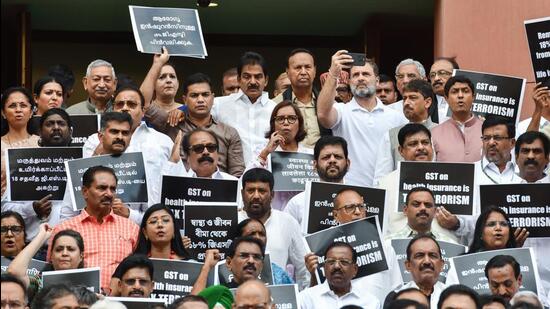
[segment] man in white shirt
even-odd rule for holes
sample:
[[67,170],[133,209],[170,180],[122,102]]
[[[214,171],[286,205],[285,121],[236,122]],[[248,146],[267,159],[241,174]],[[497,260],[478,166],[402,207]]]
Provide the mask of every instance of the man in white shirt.
[[550,158],[550,141],[546,135],[540,132],[530,131],[519,136],[515,144],[515,149],[516,163],[519,169],[519,175],[526,183],[550,183],[550,176],[544,172],[548,165]]
[[[397,112],[386,106],[375,96],[378,71],[376,64],[368,59],[364,66],[353,66],[353,59],[344,49],[333,54],[329,75],[319,96],[317,114],[321,125],[332,129],[334,135],[344,137],[349,143],[349,156],[354,165],[346,176],[346,183],[353,185],[366,186],[372,186],[374,178],[375,164],[375,158],[381,139],[380,137],[390,129],[406,122],[402,114]],[[350,68],[350,86],[354,97],[349,103],[334,103],[336,92],[337,79],[340,75],[341,69]]]
[[443,57],[439,57],[435,59],[435,60],[430,69],[429,75],[429,79],[432,87],[433,92],[435,93],[437,102],[435,102],[437,109],[438,123],[441,123],[449,119],[448,112],[449,106],[445,98],[444,87],[446,82],[452,75],[454,69],[459,69],[459,66],[454,57],[453,58]]
[[[395,71],[396,85],[399,92],[403,97],[403,90],[404,86],[408,84],[412,80],[419,79],[426,80],[426,71],[423,65],[419,61],[412,59],[408,58],[400,62],[397,66]],[[388,106],[402,114],[403,108],[403,100],[400,100]]]
[[271,113],[276,104],[269,98],[269,94],[263,91],[268,82],[268,77],[266,73],[266,64],[264,59],[260,54],[253,52],[247,52],[240,58],[240,62],[237,68],[240,87],[239,92],[227,96],[215,98],[213,107],[211,111],[212,116],[218,121],[222,122],[234,128],[238,131],[242,141],[244,161],[246,166],[250,165],[255,159],[253,155],[256,148],[263,146],[266,142],[265,134],[269,129]]
[[[350,161],[348,157],[347,141],[340,136],[322,136],[315,145],[314,150],[314,159],[313,163],[321,181],[332,183],[342,183],[350,165]],[[301,192],[295,196],[289,201],[283,211],[291,215],[301,224],[305,212],[308,211],[306,203],[306,192]]]
[[273,196],[274,177],[268,170],[261,168],[252,168],[245,172],[242,178],[242,200],[245,208],[239,214],[239,221],[249,218],[257,219],[263,223],[266,229],[267,239],[266,250],[270,255],[271,261],[284,268],[289,262],[294,266],[296,281],[301,289],[305,288],[309,282],[309,274],[305,266],[303,258],[306,253],[299,224],[293,217],[286,213],[272,208],[271,203]]
[[299,295],[301,309],[328,308],[340,308],[346,305],[354,305],[369,309],[377,309],[381,307],[379,299],[372,294],[358,287],[352,280],[356,275],[358,271],[357,258],[357,254],[352,246],[344,242],[333,242],[325,252],[325,258],[324,271],[326,278],[324,283],[304,290]]

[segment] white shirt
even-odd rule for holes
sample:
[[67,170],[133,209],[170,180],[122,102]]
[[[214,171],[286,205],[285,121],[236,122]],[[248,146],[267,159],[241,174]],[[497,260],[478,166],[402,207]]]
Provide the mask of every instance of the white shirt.
[[444,97],[439,95],[436,95],[437,101],[438,113],[438,117],[439,123],[442,123],[450,118],[448,115],[448,112],[449,106]]
[[362,289],[361,289],[352,282],[350,292],[340,297],[335,294],[330,288],[327,280],[324,283],[304,290],[298,296],[301,309],[309,309],[324,308],[337,309],[347,305],[357,305],[364,309],[377,309],[381,308],[380,302],[378,298]]
[[336,103],[333,105],[337,113],[337,119],[334,125],[332,126],[333,134],[344,138],[348,141],[349,159],[353,163],[345,178],[347,183],[351,185],[368,186],[373,186],[375,167],[375,158],[383,135],[392,128],[408,122],[402,114],[386,106],[376,97],[377,104],[371,112],[360,106],[354,98],[348,104]]
[[[228,174],[217,169],[209,178],[214,179],[234,180],[239,180],[235,176]],[[189,177],[198,178],[198,177],[195,172],[191,168],[186,176],[187,177]]]
[[[430,309],[437,309],[437,304],[438,304],[441,292],[447,287],[446,285],[438,281],[437,281],[433,288],[433,291],[430,297]],[[410,288],[415,288],[420,289],[414,281],[411,281],[403,285],[396,290],[394,291],[397,292]]]
[[[522,134],[526,132],[529,125],[532,119],[532,117],[530,117],[518,123],[516,131],[516,138],[517,138]],[[542,116],[540,122],[539,127],[539,131],[542,131],[543,128],[549,125],[550,125],[550,120],[543,117]]]
[[239,133],[242,143],[245,166],[248,166],[255,158],[253,157],[254,149],[266,143],[267,139],[265,137],[266,132],[269,131],[271,114],[276,104],[270,99],[267,92],[263,92],[254,104],[243,91],[239,89],[239,92],[226,96],[215,98],[211,113],[216,120],[224,123],[235,128]]
[[[301,289],[307,287],[309,283],[309,273],[305,265],[304,258],[307,252],[302,237],[300,227],[296,221],[288,214],[273,208],[269,217],[264,224],[267,236],[266,251],[270,253],[270,257],[272,262],[284,268],[289,262],[294,266],[295,270],[296,281]],[[248,218],[246,212],[240,210],[239,215],[239,222]]]
[[[550,183],[550,175],[546,174],[545,177],[542,178],[534,182],[535,183]],[[526,181],[527,180],[522,179],[521,183],[530,183]]]
[[299,224],[301,226],[303,225],[302,221],[304,217],[304,213],[307,211],[306,198],[306,191],[299,193],[290,199],[286,205],[283,211],[291,215]]
[[403,100],[400,100],[388,105],[384,105],[394,110],[403,114]]

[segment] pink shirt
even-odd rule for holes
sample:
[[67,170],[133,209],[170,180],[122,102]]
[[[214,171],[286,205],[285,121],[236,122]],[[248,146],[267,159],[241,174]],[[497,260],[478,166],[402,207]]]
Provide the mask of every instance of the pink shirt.
[[432,137],[432,141],[436,155],[436,161],[445,162],[475,162],[480,160],[482,156],[482,140],[481,142],[482,129],[481,129],[483,121],[475,116],[465,122],[463,133],[458,122],[451,118],[444,122],[436,126],[431,129]]

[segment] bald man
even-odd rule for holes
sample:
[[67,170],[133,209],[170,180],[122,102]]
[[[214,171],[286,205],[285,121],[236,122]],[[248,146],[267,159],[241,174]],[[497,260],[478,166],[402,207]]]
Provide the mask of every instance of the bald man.
[[238,288],[235,294],[235,300],[231,308],[239,308],[243,307],[250,308],[256,308],[263,305],[265,309],[266,308],[274,309],[275,305],[271,299],[271,294],[268,288],[266,287],[264,282],[255,279],[251,279],[241,284]]

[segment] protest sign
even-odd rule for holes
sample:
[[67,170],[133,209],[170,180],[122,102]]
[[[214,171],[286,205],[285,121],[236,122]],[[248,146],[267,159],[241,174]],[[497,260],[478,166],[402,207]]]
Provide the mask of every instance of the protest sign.
[[[436,206],[443,206],[449,211],[454,214],[471,215],[473,210],[474,174],[474,164],[470,163],[423,162],[403,161],[399,163],[399,190],[397,190],[397,211],[401,212],[406,202],[406,196],[410,190],[416,187],[424,187],[429,189],[434,193]],[[460,170],[460,173],[455,172]]]
[[100,127],[100,115],[96,114],[94,115],[70,115],[71,121],[73,124],[72,139],[71,146],[83,146],[87,140],[89,136],[93,134],[98,132]]
[[481,212],[491,206],[496,206],[501,208],[510,218],[511,226],[515,228],[526,228],[529,232],[529,238],[550,237],[550,184],[546,183],[536,183],[532,184],[517,184],[495,185],[480,185],[480,200]]
[[[36,276],[44,270],[48,264],[46,262],[34,259],[31,259],[31,261],[29,264],[27,271],[27,275],[35,277]],[[12,260],[9,259],[3,256],[1,258],[1,271],[2,273],[7,272],[7,269]]]
[[46,271],[42,273],[43,285],[45,287],[50,286],[56,284],[65,284],[70,286],[74,286],[81,285],[85,286],[91,291],[95,293],[100,293],[100,267],[93,267],[91,268],[82,268],[66,270],[50,271]]
[[149,53],[156,54],[161,53],[161,48],[166,47],[171,55],[177,55],[204,59],[207,54],[202,32],[198,11],[194,9],[170,8],[135,6],[130,5],[129,8],[133,32],[138,51],[145,53]]
[[170,304],[176,299],[187,295],[191,292],[193,285],[196,281],[200,273],[203,263],[196,262],[192,261],[172,260],[151,258],[154,268],[154,288],[150,298],[161,299]]
[[385,190],[379,189],[339,184],[335,183],[315,182],[309,182],[306,184],[305,205],[309,211],[304,212],[304,217],[302,221],[302,229],[305,234],[310,234],[337,225],[337,223],[333,216],[333,202],[338,192],[347,189],[353,190],[359,193],[363,198],[366,208],[366,216],[378,215],[379,222],[383,222],[384,214]]
[[338,241],[349,243],[357,252],[357,264],[359,267],[358,272],[355,278],[359,278],[389,269],[380,235],[380,229],[378,219],[376,216],[366,218],[330,228],[305,236],[305,240],[310,252],[312,252],[319,257],[319,267],[317,273],[319,277],[319,283],[324,281],[324,266],[326,248],[333,242]]
[[229,237],[228,231],[237,224],[237,203],[189,202],[185,204],[184,215],[184,224],[185,236],[189,237],[191,241],[190,251],[196,260],[203,261],[205,257],[205,251],[208,249],[219,249],[221,259],[224,259],[228,248],[232,241]]
[[[439,240],[438,243],[441,249],[442,257],[445,263],[439,277],[439,282],[445,283],[449,269],[450,265],[449,258],[461,255],[465,253],[467,248],[466,246],[461,245]],[[398,262],[403,280],[403,282],[408,282],[413,280],[413,279],[410,273],[406,268],[404,263],[406,260],[406,249],[408,245],[411,240],[409,237],[405,239],[391,239],[391,245],[394,249]]]
[[519,291],[528,290],[538,294],[539,280],[537,266],[533,261],[533,253],[531,248],[514,248],[510,249],[492,250],[471,254],[454,257],[450,259],[451,268],[448,275],[458,279],[458,283],[463,284],[472,288],[479,294],[490,294],[489,284],[484,272],[487,262],[493,257],[497,255],[509,255],[514,257],[519,264],[522,277],[522,284]]
[[231,202],[233,203],[237,201],[238,184],[237,180],[216,179],[206,178],[180,177],[175,176],[163,176],[161,194],[161,201],[173,211],[176,219],[175,225],[177,230],[183,230],[183,212],[185,203],[192,201],[201,202]]
[[[215,267],[215,279],[214,284],[225,284],[231,282],[233,278],[233,275],[227,266],[226,260],[222,260],[217,263]],[[268,285],[273,285],[273,279],[272,268],[269,254],[267,252],[264,257],[262,270],[258,277],[258,279],[262,281]]]
[[548,81],[550,78],[550,17],[543,17],[545,18],[533,19],[524,21],[526,33],[535,79],[537,83],[539,82]]
[[20,148],[8,149],[7,154],[9,180],[7,186],[8,200],[13,201],[36,201],[41,199],[50,194],[53,196],[49,200],[63,200],[67,182],[64,161],[82,158],[82,148],[78,147],[39,147],[37,148]]
[[109,167],[113,169],[118,179],[116,194],[124,203],[131,203],[148,202],[146,178],[143,157],[141,152],[125,153],[117,156],[106,155],[67,161],[65,163],[68,179],[68,184],[73,190],[69,190],[74,211],[76,211],[85,207],[85,202],[81,193],[82,189],[82,176],[88,168],[99,165]]
[[270,165],[274,178],[274,191],[305,191],[305,186],[307,181],[318,181],[318,176],[313,165],[313,155],[311,154],[295,152],[290,152],[276,151],[270,154]]
[[479,116],[496,115],[507,118],[517,126],[519,120],[525,87],[526,79],[522,78],[479,72],[460,70],[455,69],[452,76],[464,76],[471,80],[474,86],[474,99],[472,107],[472,113]]
[[165,309],[165,304],[164,300],[160,299],[149,298],[129,297],[105,297],[105,299],[113,301],[119,302],[126,306],[126,308],[137,309]]

